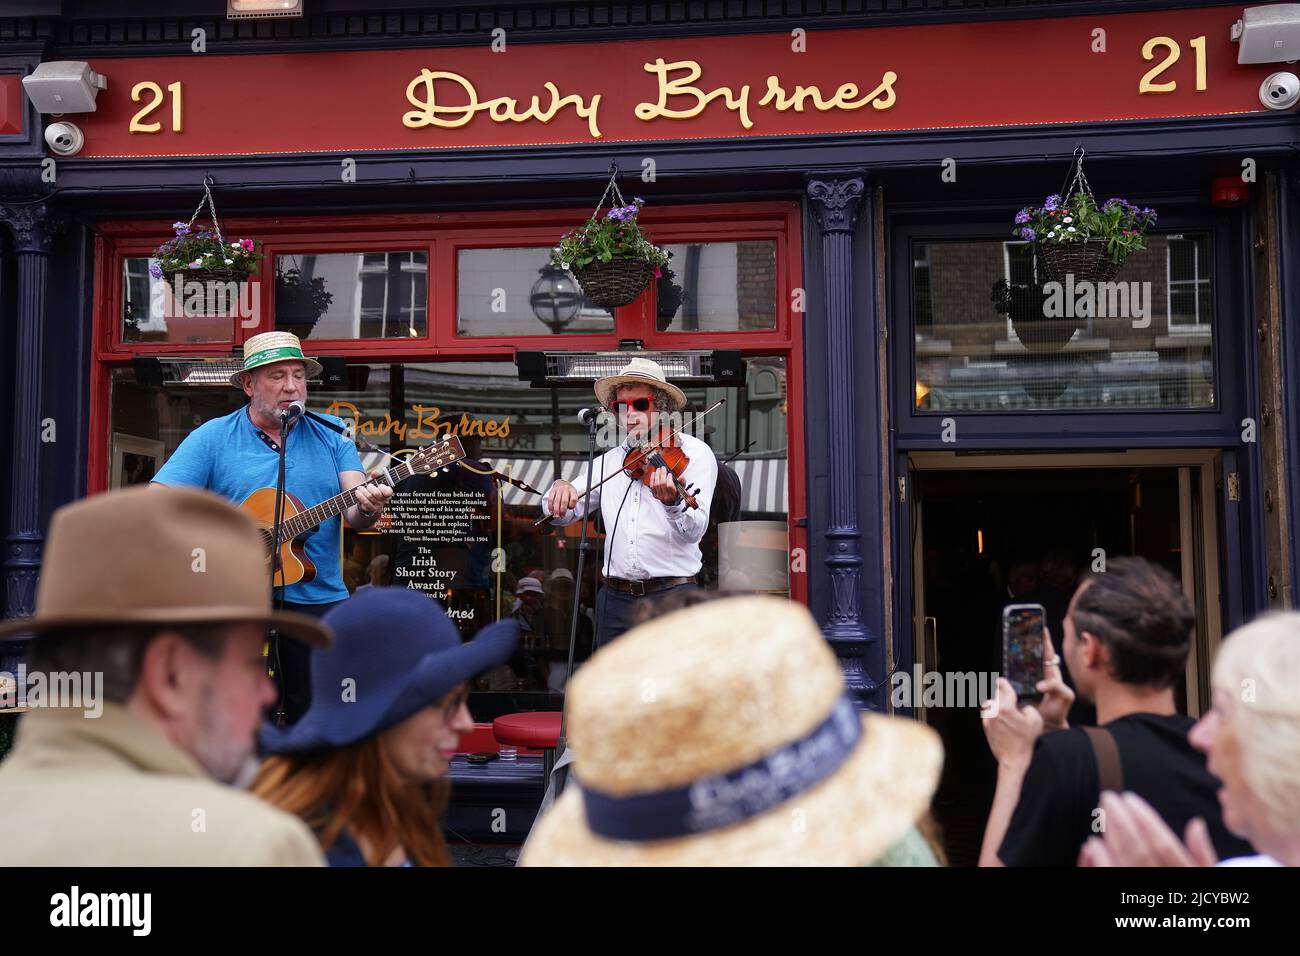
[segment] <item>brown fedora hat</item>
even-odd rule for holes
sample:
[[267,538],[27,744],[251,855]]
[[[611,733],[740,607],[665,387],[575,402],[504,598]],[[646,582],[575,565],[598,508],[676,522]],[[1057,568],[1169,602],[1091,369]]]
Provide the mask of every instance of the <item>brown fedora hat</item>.
[[161,625],[218,622],[249,622],[273,624],[286,636],[319,646],[330,644],[330,632],[310,616],[272,612],[269,575],[261,533],[252,520],[219,496],[204,490],[152,485],[92,496],[58,509],[52,517],[38,589],[36,616],[0,623],[0,636],[76,627],[136,623]]

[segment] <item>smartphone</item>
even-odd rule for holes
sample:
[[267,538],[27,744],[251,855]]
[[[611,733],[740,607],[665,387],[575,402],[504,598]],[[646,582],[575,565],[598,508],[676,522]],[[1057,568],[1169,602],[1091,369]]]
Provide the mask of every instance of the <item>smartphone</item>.
[[1003,675],[1012,685],[1020,701],[1038,701],[1042,696],[1035,686],[1044,679],[1044,633],[1045,611],[1041,604],[1012,604],[1003,609]]

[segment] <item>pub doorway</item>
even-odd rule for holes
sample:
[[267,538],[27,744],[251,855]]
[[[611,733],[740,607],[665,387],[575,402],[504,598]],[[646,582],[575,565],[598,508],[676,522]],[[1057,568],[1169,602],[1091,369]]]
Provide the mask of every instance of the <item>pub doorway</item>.
[[[1001,666],[1001,611],[1009,603],[1043,603],[1053,641],[1060,651],[1062,617],[1078,580],[1101,560],[1136,554],[1168,569],[1181,583],[1197,609],[1196,643],[1176,695],[1180,710],[1196,716],[1207,703],[1207,663],[1222,630],[1219,590],[1215,476],[1219,461],[1213,452],[1159,452],[1076,455],[964,455],[917,452],[908,457],[910,498],[912,656],[897,663],[917,674],[938,673],[951,688],[950,674],[976,675],[963,686],[991,687]],[[941,701],[942,706],[929,706],[919,692],[914,695],[912,713],[939,731],[945,746],[945,767],[933,810],[952,865],[975,865],[996,779],[996,768],[983,733],[977,701]],[[1093,722],[1091,708],[1080,702],[1070,716],[1072,724]]]

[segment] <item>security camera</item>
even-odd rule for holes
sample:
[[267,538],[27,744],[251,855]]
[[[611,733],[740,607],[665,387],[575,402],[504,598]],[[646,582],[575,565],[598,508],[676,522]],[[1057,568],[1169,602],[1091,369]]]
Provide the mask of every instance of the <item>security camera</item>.
[[1300,58],[1300,3],[1282,3],[1268,6],[1247,8],[1230,29],[1230,40],[1239,44],[1238,64],[1249,64],[1285,62],[1291,63]]
[[1286,110],[1300,102],[1300,78],[1289,72],[1277,72],[1268,76],[1261,85],[1259,93],[1260,100],[1265,107],[1274,110]]
[[22,85],[33,105],[39,113],[56,115],[96,111],[96,98],[99,91],[107,88],[107,77],[92,70],[85,61],[59,61],[40,63],[31,74],[23,78]]
[[52,152],[60,156],[72,156],[80,152],[84,144],[84,136],[80,128],[74,124],[60,121],[49,125],[45,131],[45,139]]

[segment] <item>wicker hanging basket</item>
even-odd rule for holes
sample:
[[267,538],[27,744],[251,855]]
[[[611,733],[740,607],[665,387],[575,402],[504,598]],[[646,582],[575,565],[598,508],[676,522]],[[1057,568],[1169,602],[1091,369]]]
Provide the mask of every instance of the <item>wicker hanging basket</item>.
[[[1070,275],[1075,283],[1085,281],[1095,283],[1113,281],[1123,264],[1123,259],[1116,262],[1108,252],[1106,239],[1094,237],[1068,242],[1057,242],[1046,239],[1040,235],[1036,243],[1039,261],[1047,280],[1065,283]],[[1064,202],[1069,203],[1074,196],[1083,193],[1096,205],[1095,198],[1083,170],[1083,162],[1086,151],[1081,145],[1075,151],[1070,170],[1073,174],[1060,194]]]
[[580,285],[586,298],[595,305],[606,308],[615,308],[630,304],[643,294],[654,277],[655,264],[645,260],[637,259],[614,259],[607,263],[595,261],[582,268],[573,268],[573,275]]
[[[571,271],[588,301],[600,307],[611,309],[630,304],[643,294],[655,278],[656,263],[644,258],[621,256],[607,262],[597,259],[582,266],[572,265]],[[610,166],[610,179],[591,217],[583,228],[588,229],[599,220],[601,210],[609,199],[611,207],[628,205],[616,182],[618,171],[617,163]]]
[[1044,241],[1038,243],[1038,255],[1047,277],[1051,280],[1065,283],[1068,275],[1072,275],[1074,282],[1088,281],[1096,283],[1112,281],[1118,273],[1123,263],[1114,261],[1108,253],[1106,240],[1097,238],[1090,238],[1076,242],[1062,242]]

